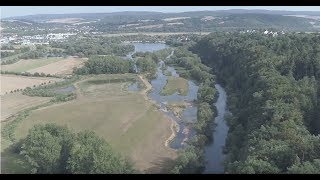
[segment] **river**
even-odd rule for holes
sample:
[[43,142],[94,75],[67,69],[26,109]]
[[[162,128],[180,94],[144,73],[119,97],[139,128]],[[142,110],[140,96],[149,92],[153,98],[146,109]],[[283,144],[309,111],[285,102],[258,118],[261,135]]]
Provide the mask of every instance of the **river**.
[[213,143],[210,144],[205,147],[205,158],[207,162],[206,163],[205,169],[203,173],[206,174],[220,174],[224,173],[224,164],[223,164],[225,156],[223,152],[224,147],[228,132],[228,127],[225,121],[225,116],[227,112],[227,106],[226,102],[227,100],[227,96],[225,90],[218,84],[216,84],[215,87],[217,89],[218,93],[218,98],[216,103],[215,104],[217,111],[217,117],[215,118],[215,122],[216,126],[214,131],[213,134]]
[[[155,79],[151,80],[152,89],[148,96],[160,106],[160,110],[164,112],[169,117],[175,121],[178,126],[175,139],[170,143],[170,147],[174,149],[180,149],[185,145],[187,140],[188,140],[196,134],[191,125],[197,121],[197,107],[194,101],[197,100],[197,94],[199,87],[195,83],[188,79],[189,90],[187,96],[180,96],[177,92],[172,95],[166,96],[161,96],[160,93],[166,84],[168,78],[160,68],[165,65],[163,61],[158,63],[157,74]],[[215,120],[216,125],[213,134],[213,143],[209,144],[205,147],[205,154],[206,164],[204,174],[217,173],[224,173],[224,167],[223,163],[225,156],[223,150],[228,131],[228,128],[225,121],[225,115],[227,111],[226,100],[227,102],[227,96],[225,91],[219,84],[215,84],[218,94],[218,98],[215,104],[217,111],[217,116]],[[127,58],[132,59],[132,55],[136,52],[151,52],[163,49],[169,47],[164,44],[158,43],[132,43],[135,47],[135,51],[127,55]],[[189,106],[182,112],[181,118],[176,117],[173,112],[167,110],[166,105],[171,102],[188,102]],[[178,77],[179,75],[173,67],[167,66],[167,70],[171,72],[172,76]],[[138,86],[134,82],[129,88],[129,90],[136,91]],[[175,53],[173,52],[166,58],[168,59]]]

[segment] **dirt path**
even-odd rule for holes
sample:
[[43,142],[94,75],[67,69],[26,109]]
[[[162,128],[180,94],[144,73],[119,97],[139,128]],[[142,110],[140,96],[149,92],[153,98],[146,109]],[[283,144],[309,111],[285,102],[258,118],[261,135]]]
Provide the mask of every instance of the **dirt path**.
[[83,82],[89,79],[86,78],[84,79],[79,81],[73,84],[75,86],[76,92],[76,96],[78,100],[79,97],[79,99],[83,97],[83,93],[82,95],[80,88],[78,84]]
[[144,89],[141,93],[144,95],[145,99],[145,100],[149,100],[147,93],[152,89],[152,85],[145,79],[141,76],[143,75],[138,75],[141,81],[143,82],[146,87],[146,89]]

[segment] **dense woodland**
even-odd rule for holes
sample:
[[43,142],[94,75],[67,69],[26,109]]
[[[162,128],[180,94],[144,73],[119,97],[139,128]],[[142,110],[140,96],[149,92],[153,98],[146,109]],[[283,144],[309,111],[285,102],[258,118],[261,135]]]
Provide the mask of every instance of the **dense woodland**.
[[219,83],[225,85],[229,97],[228,104],[233,116],[228,119],[229,133],[226,144],[227,158],[225,163],[226,173],[320,173],[319,163],[320,159],[320,139],[319,135],[320,125],[320,88],[319,84],[320,72],[320,36],[316,34],[287,34],[274,37],[257,34],[221,33],[212,33],[201,40],[190,49],[201,57],[203,62],[214,69]]

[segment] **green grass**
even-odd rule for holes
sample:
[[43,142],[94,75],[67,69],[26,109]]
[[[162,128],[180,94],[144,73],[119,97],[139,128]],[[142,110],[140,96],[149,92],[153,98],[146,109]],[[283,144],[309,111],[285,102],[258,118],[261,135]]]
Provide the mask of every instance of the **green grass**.
[[188,94],[188,81],[186,79],[179,77],[175,77],[169,76],[171,77],[168,77],[167,83],[161,92],[161,95],[166,95],[164,96],[175,94],[173,93],[178,92],[180,95],[185,96]]
[[1,140],[1,173],[4,174],[19,174],[30,173],[31,170],[29,165],[25,158],[17,153],[14,153],[11,149],[11,145],[13,144],[11,141],[6,139],[2,137]]
[[20,60],[19,62],[12,64],[8,65],[4,65],[2,66],[2,70],[6,71],[19,72],[25,72],[36,68],[50,64],[56,62],[63,60],[62,58],[50,58],[46,59],[40,59],[24,60]]
[[[7,149],[1,152],[1,173],[4,174],[24,174],[32,172],[29,164],[22,155],[16,154],[18,153],[14,153],[9,149],[11,148],[7,148]],[[3,139],[2,141],[4,141]]]

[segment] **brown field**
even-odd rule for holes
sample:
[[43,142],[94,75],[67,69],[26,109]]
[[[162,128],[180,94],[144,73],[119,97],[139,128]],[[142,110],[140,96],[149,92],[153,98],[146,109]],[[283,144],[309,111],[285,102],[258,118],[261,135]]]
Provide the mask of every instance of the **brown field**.
[[135,27],[135,29],[146,29],[155,28],[159,28],[163,27],[163,24],[158,24],[154,25],[150,25],[144,26]]
[[166,25],[183,25],[185,23],[180,22],[177,22],[173,23],[169,23]]
[[1,117],[0,121],[4,121],[7,118],[17,113],[22,110],[29,108],[33,106],[36,106],[49,101],[52,98],[48,97],[32,97],[24,95],[23,96],[20,92],[18,93],[9,94],[2,96],[1,97]]
[[42,73],[56,75],[65,75],[72,74],[73,68],[82,66],[86,59],[70,57],[69,58],[65,59],[55,62],[30,70],[28,72],[32,73],[39,72],[37,73]]
[[167,18],[163,19],[165,21],[172,21],[177,20],[188,19],[191,17],[175,17],[171,18]]
[[70,24],[79,22],[84,19],[80,18],[60,18],[58,19],[51,19],[48,21],[46,22],[49,23],[70,23]]
[[48,83],[49,81],[53,82],[62,80],[61,79],[55,78],[37,77],[16,76],[14,75],[5,75],[1,74],[0,76],[1,84],[1,90],[0,94],[3,95],[7,93],[9,94],[10,92],[16,89],[23,89],[27,87],[31,87],[34,85],[38,85],[45,82]]
[[204,16],[206,17],[201,18],[201,20],[210,21],[216,19],[215,17],[211,16]]

